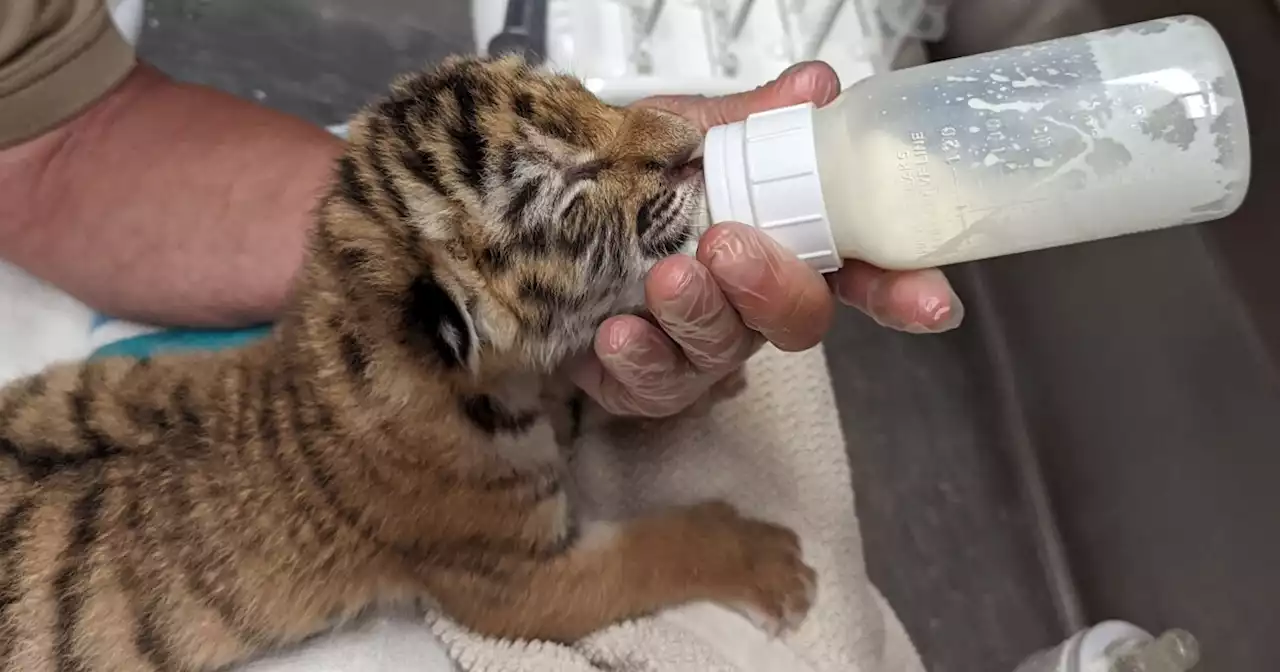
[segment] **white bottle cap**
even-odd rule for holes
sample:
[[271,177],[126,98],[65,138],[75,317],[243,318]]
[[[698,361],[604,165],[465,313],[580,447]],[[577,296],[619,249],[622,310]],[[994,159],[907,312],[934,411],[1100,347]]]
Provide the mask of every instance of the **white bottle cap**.
[[1133,646],[1153,641],[1153,636],[1137,626],[1124,621],[1112,620],[1099,623],[1083,633],[1078,642],[1078,647],[1071,658],[1079,662],[1079,670],[1088,670],[1113,661],[1119,647],[1126,645]]
[[734,220],[760,229],[822,274],[836,270],[843,265],[832,235],[819,177],[813,119],[815,105],[807,103],[750,115],[745,121],[711,128],[706,134],[703,160],[708,208],[712,224]]

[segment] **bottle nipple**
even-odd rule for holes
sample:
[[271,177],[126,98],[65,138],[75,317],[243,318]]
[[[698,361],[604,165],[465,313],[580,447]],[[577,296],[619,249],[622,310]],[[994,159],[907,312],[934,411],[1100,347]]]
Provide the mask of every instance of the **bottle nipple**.
[[1156,639],[1118,656],[1112,668],[1113,672],[1189,672],[1199,663],[1200,655],[1199,643],[1192,634],[1184,630],[1174,629],[1164,633]]

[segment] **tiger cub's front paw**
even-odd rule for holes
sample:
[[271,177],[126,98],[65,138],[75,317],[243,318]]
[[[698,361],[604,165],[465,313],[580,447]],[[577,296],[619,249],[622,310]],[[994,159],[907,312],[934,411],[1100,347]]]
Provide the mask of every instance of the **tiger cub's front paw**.
[[688,519],[701,539],[698,580],[707,582],[716,601],[741,613],[771,635],[798,627],[810,609],[816,597],[817,575],[804,561],[800,541],[797,535],[788,528],[742,516],[731,506],[722,502],[709,502],[688,509]]

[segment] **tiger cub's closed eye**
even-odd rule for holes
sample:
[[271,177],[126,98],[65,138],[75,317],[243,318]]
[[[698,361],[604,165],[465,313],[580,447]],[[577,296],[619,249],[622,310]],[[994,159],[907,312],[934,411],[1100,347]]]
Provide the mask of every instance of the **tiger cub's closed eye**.
[[609,162],[603,159],[599,159],[570,167],[565,174],[565,182],[568,184],[573,184],[580,181],[591,180],[597,178],[601,172],[609,168]]

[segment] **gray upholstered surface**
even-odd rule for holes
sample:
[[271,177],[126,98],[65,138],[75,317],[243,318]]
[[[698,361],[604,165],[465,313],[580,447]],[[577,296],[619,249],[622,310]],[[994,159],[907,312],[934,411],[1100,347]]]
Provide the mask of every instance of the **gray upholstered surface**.
[[[978,306],[970,301],[969,324],[944,336],[915,336],[891,332],[850,311],[841,315],[825,344],[853,466],[870,572],[899,613],[933,672],[1010,670],[1031,650],[1063,640],[1066,630],[1056,605],[1037,540],[1039,522],[1030,506],[1009,431],[1011,422],[984,343]],[[953,273],[962,294],[971,295],[965,273]]]
[[321,123],[338,123],[371,96],[380,93],[393,75],[432,63],[449,54],[471,50],[473,41],[468,0],[151,0],[147,2],[148,18],[140,45],[141,55],[176,78],[206,84]]
[[1280,669],[1280,656],[1272,639],[1280,627],[1280,444],[1280,269],[1274,261],[1280,246],[1280,125],[1280,96],[1274,64],[1280,63],[1280,8],[1271,0],[965,0],[945,56],[992,49],[1055,35],[1182,13],[1199,14],[1220,30],[1239,70],[1249,117],[1254,171],[1249,197],[1236,216],[1205,225],[997,260],[981,265],[988,303],[1000,319],[1008,374],[1017,380],[1030,443],[1039,459],[1086,618],[1123,617],[1153,628],[1184,626],[1203,639],[1204,669],[1258,672]]

